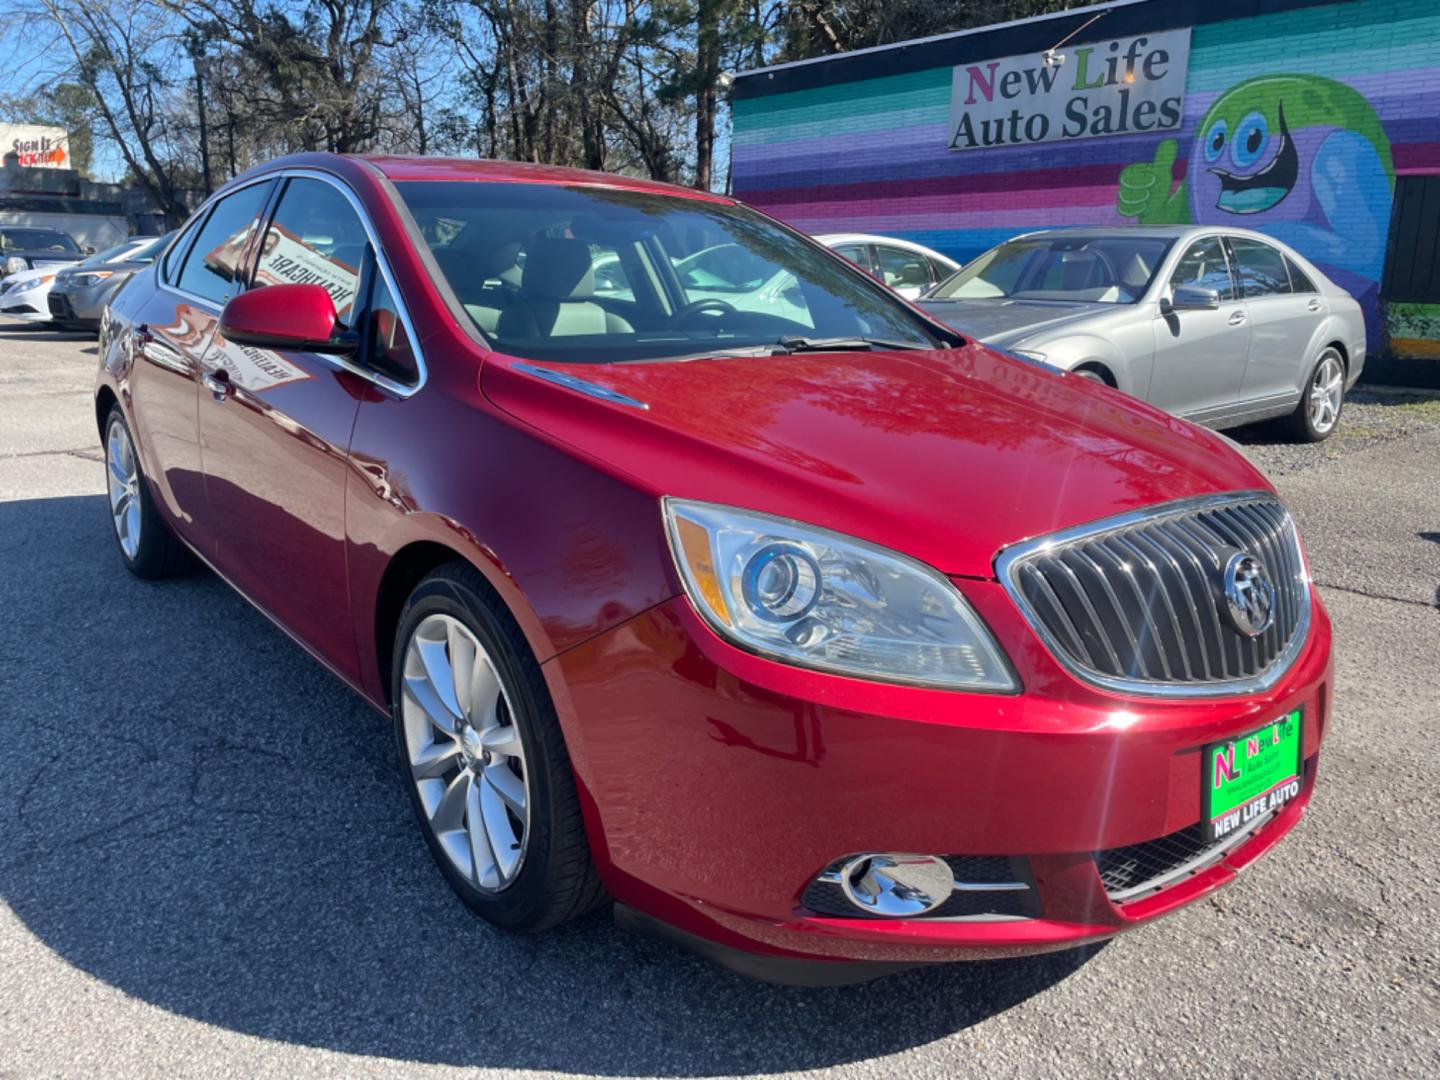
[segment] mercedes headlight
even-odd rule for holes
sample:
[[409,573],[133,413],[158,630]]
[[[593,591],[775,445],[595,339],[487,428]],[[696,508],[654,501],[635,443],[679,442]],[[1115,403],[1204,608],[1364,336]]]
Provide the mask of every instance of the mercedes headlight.
[[6,259],[4,265],[4,269],[6,273],[18,273],[26,271],[30,268],[27,262],[23,257],[15,256],[11,256]]
[[1019,687],[998,645],[954,585],[944,575],[904,555],[843,535],[782,518],[711,504],[667,498],[662,501],[670,544],[690,601],[716,633],[743,648],[794,665],[869,679],[973,691],[1016,691]]

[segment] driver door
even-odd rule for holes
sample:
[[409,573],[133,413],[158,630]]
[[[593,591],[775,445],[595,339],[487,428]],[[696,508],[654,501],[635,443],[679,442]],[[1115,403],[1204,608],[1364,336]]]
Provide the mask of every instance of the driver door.
[[[355,679],[357,669],[346,572],[344,497],[350,436],[360,402],[373,384],[333,358],[313,353],[262,349],[229,342],[217,328],[203,362],[199,423],[209,516],[215,530],[215,564],[241,591],[299,637],[342,675]],[[288,177],[257,247],[250,289],[282,283],[319,283],[331,293],[342,325],[355,329],[363,268],[371,258],[368,235],[357,210],[337,184],[311,176]]]
[[1160,310],[1153,320],[1155,353],[1147,401],[1170,412],[1202,422],[1223,415],[1237,400],[1246,369],[1250,334],[1246,305],[1236,289],[1224,244],[1218,235],[1190,240],[1171,273],[1165,293],[1166,301],[1178,285],[1193,285],[1216,290],[1221,301],[1217,310]]

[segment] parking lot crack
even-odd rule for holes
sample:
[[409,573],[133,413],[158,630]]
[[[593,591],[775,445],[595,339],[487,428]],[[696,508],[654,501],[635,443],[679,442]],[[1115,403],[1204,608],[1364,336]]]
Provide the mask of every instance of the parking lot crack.
[[1314,584],[1324,589],[1341,592],[1373,599],[1403,604],[1430,610],[1440,609],[1440,595],[1435,602],[1429,602],[1407,597],[1400,597],[1346,586],[1335,583],[1315,579]]

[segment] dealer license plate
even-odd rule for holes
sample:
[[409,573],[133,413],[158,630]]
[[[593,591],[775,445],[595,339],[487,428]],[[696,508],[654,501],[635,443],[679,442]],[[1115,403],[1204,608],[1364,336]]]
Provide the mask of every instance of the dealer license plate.
[[1202,812],[1209,839],[1221,839],[1246,827],[1299,794],[1301,783],[1301,709],[1297,710],[1250,734],[1206,746],[1203,753]]

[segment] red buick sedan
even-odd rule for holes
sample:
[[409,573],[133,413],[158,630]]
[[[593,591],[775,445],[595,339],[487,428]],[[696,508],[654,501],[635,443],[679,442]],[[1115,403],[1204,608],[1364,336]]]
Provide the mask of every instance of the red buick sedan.
[[421,831],[448,882],[479,915],[512,930],[542,930],[612,900],[622,921],[661,932],[737,969],[784,981],[846,982],[907,965],[1074,947],[1133,927],[1224,885],[1295,825],[1310,797],[1331,701],[1330,630],[1290,515],[1261,475],[1217,436],[1105,388],[984,347],[937,323],[825,248],[730,199],[628,178],[499,163],[303,155],[258,168],[220,190],[107,312],[95,402],[119,556],[142,579],[206,563],[390,720]]

